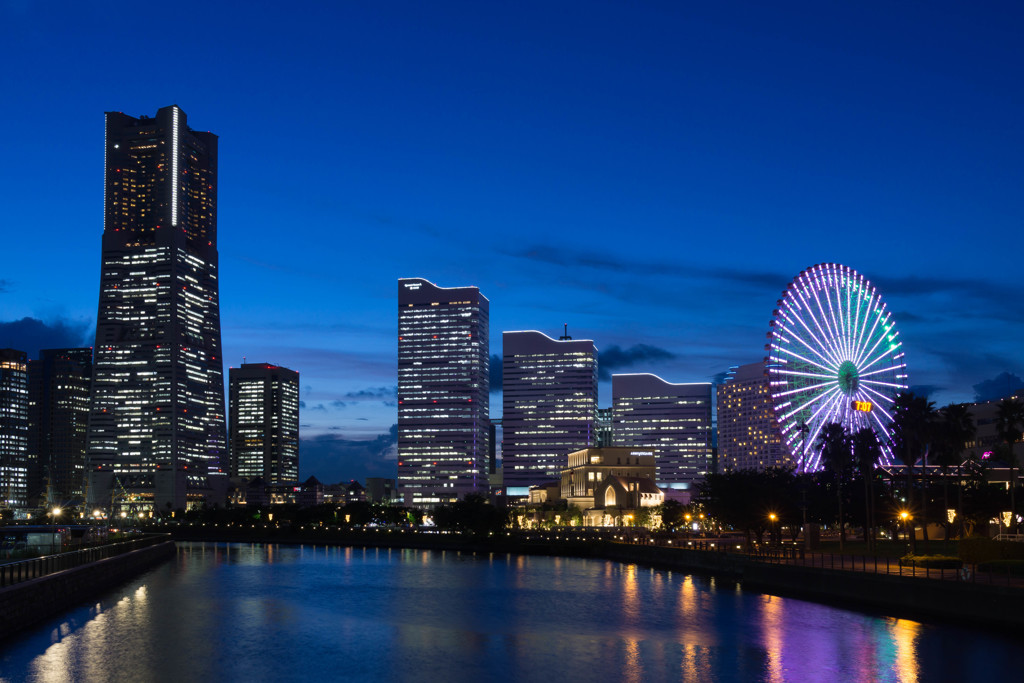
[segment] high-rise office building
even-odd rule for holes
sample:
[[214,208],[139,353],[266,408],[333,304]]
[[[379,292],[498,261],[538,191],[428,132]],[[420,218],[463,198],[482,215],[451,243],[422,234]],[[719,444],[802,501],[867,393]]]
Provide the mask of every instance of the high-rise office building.
[[31,498],[50,504],[62,505],[82,498],[84,491],[86,456],[86,442],[91,384],[93,349],[89,348],[43,349],[38,360],[29,360],[29,436],[28,449],[30,468],[29,493]]
[[265,363],[246,363],[237,368],[229,368],[230,475],[234,477],[251,478],[262,477],[267,484],[274,484],[299,480],[299,373],[289,369]]
[[0,349],[0,507],[11,508],[21,508],[27,505],[28,462],[27,457],[28,433],[28,388],[27,357],[25,352],[12,349]]
[[712,467],[712,435],[711,431],[712,387],[711,383],[670,383],[655,375],[643,373],[639,374],[617,374],[612,376],[613,410],[613,430],[615,446],[650,450],[655,457],[658,486],[664,489],[688,490],[703,480]]
[[557,340],[537,331],[503,332],[503,484],[509,496],[527,495],[530,486],[559,479],[567,464],[567,454],[597,445],[597,405],[598,383],[597,350],[592,340],[573,340],[567,335]]
[[718,407],[718,461],[720,470],[762,470],[790,462],[782,446],[781,438],[770,399],[768,379],[763,361],[741,366],[730,372],[725,382],[717,387]]
[[89,501],[99,503],[127,501],[136,509],[148,506],[179,508],[200,502],[227,466],[219,308],[217,230],[217,135],[188,128],[185,113],[175,105],[160,109],[154,118],[106,113],[104,211],[100,288],[88,440]]
[[489,302],[476,287],[441,288],[421,277],[398,280],[398,491],[407,505],[426,508],[455,501],[470,493],[486,495],[488,491],[489,431]]

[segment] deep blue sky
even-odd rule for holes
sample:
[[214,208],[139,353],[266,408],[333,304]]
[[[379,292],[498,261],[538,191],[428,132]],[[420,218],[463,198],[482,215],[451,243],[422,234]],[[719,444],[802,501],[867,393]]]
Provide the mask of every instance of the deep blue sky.
[[[656,372],[671,381],[706,381],[733,364],[760,360],[771,313],[782,289],[802,269],[825,260],[845,263],[875,282],[888,302],[905,343],[912,385],[931,388],[937,404],[974,398],[973,385],[1006,372],[1024,375],[1024,290],[1020,275],[1024,220],[1024,53],[1020,39],[1024,5],[1016,3],[517,2],[149,3],[0,1],[0,55],[3,59],[2,166],[4,265],[0,277],[0,345],[31,346],[24,317],[40,320],[41,345],[90,342],[97,302],[102,206],[103,111],[153,115],[158,107],[179,104],[192,127],[220,134],[219,236],[224,347],[229,364],[267,360],[301,372],[304,437],[320,437],[308,463],[327,463],[337,439],[372,439],[395,422],[397,277],[425,277],[443,286],[478,285],[491,301],[492,353],[500,353],[501,330],[532,329],[594,339],[602,352],[620,346],[620,370]],[[334,463],[314,472],[327,479],[392,471],[361,450],[358,465]],[[605,382],[599,404],[610,405],[610,386]]]

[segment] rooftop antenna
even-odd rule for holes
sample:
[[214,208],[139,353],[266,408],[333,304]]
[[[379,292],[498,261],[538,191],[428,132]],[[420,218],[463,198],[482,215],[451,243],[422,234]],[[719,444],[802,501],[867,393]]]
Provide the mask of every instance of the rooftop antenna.
[[573,338],[572,337],[568,335],[567,328],[567,323],[565,323],[564,326],[564,332],[563,336],[560,337],[560,340],[570,340]]

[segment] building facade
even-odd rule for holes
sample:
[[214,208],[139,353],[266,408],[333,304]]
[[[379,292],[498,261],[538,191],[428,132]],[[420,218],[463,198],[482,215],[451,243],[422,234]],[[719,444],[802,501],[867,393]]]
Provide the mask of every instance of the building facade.
[[85,491],[86,442],[91,384],[93,349],[89,348],[43,349],[38,360],[29,361],[29,428],[30,497],[50,505],[63,505],[83,498]]
[[712,467],[712,385],[708,383],[681,384],[668,382],[654,374],[617,374],[612,376],[613,410],[613,437],[615,446],[636,449],[649,449],[654,456],[657,470],[656,483],[662,489],[689,490],[703,480]]
[[770,399],[768,379],[763,361],[740,366],[730,373],[725,382],[717,387],[718,405],[718,461],[721,470],[763,470],[792,463],[782,445],[781,438]]
[[598,354],[592,340],[554,339],[538,331],[503,332],[503,433],[502,454],[503,484],[509,496],[527,496],[531,486],[558,479],[566,466],[568,453],[597,445]]
[[89,500],[96,504],[129,503],[131,508],[161,507],[181,508],[199,503],[226,473],[227,462],[219,306],[217,231],[217,135],[191,130],[181,109],[175,105],[161,108],[154,117],[133,117],[117,112],[106,113],[104,212],[101,273],[88,438]]
[[299,373],[283,367],[265,363],[246,363],[229,370],[229,433],[230,475],[247,479],[260,477],[268,484],[296,481],[299,477]]
[[29,404],[27,357],[25,352],[13,349],[0,349],[0,508],[23,508],[27,505],[29,464],[28,458]]
[[456,501],[471,493],[483,495],[488,494],[489,431],[489,302],[476,287],[441,288],[421,277],[398,280],[398,491],[407,506],[427,508]]

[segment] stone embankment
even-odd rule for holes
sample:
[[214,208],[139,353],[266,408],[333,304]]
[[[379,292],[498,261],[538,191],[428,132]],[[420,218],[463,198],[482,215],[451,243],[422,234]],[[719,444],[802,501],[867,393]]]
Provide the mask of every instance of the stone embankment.
[[174,541],[168,540],[79,566],[48,574],[0,588],[0,641],[13,636],[45,620],[77,606],[135,577],[154,565],[172,558],[176,553]]

